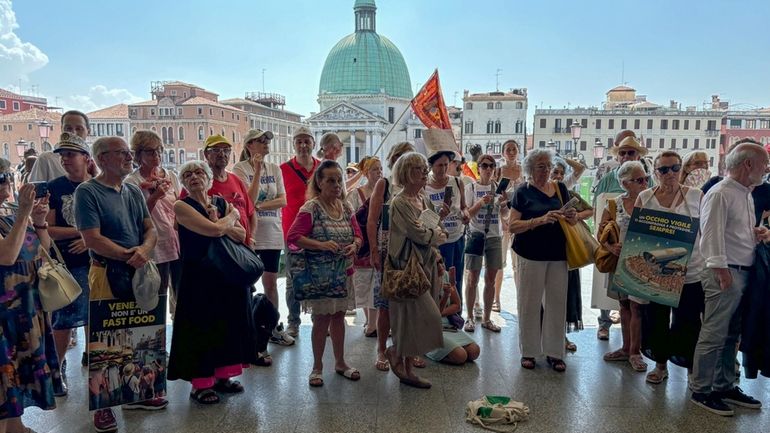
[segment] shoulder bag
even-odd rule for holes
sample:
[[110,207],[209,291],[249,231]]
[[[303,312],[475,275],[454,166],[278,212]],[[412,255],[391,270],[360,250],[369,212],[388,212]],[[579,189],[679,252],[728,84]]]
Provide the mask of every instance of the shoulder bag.
[[[479,256],[484,256],[486,238],[488,233],[491,220],[491,215],[494,204],[492,203],[486,206],[486,212],[484,222],[484,232],[476,232],[469,230],[466,242],[464,254]],[[473,195],[475,201],[475,182],[472,186]],[[495,190],[494,182],[491,191]]]
[[[572,270],[580,268],[594,262],[594,253],[599,246],[597,240],[591,235],[590,230],[584,222],[580,221],[573,226],[563,219],[559,219],[558,221],[565,235],[566,241],[566,248],[568,269]],[[562,206],[564,205],[559,183],[553,182],[557,195]]]
[[38,270],[38,289],[41,303],[44,311],[49,312],[56,311],[73,303],[82,292],[82,289],[72,275],[65,266],[64,261],[58,248],[52,243],[53,247],[59,261],[52,258],[46,249],[41,247],[40,251],[45,261]]
[[431,284],[423,269],[419,258],[412,244],[412,241],[407,239],[399,255],[402,259],[405,255],[408,257],[407,262],[403,269],[398,269],[392,265],[389,253],[385,258],[383,265],[383,278],[380,292],[383,298],[390,300],[396,300],[415,299],[431,289]]
[[594,254],[595,267],[599,272],[606,273],[615,272],[619,257],[613,254],[603,246],[606,243],[613,244],[619,242],[620,232],[619,227],[616,221],[616,215],[617,209],[615,199],[608,200],[608,210],[610,218],[599,235],[599,245]]

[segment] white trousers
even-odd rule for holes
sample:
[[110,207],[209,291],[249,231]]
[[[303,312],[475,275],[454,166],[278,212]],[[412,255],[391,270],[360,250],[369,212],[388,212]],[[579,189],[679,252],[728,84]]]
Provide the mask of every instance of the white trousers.
[[[517,293],[519,324],[519,344],[522,357],[532,358],[544,355],[563,360],[565,355],[566,313],[568,274],[566,261],[532,261],[518,256],[519,285]],[[541,305],[543,311],[541,324]]]

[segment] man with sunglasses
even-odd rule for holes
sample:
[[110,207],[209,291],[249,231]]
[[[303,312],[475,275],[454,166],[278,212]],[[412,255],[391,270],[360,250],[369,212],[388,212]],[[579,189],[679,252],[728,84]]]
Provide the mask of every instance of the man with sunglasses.
[[[601,213],[604,208],[604,202],[624,192],[617,175],[618,170],[623,163],[629,161],[638,161],[648,153],[647,149],[641,145],[634,132],[630,130],[623,130],[616,135],[614,146],[610,149],[610,153],[615,156],[618,166],[602,176],[594,189],[594,207],[597,211],[596,221],[601,221]],[[605,296],[607,283],[607,276],[598,272],[594,272],[592,304],[601,306],[606,301],[616,303]],[[602,340],[609,340],[609,330],[612,324],[609,309],[600,309],[600,314],[598,321],[597,339]],[[651,176],[648,180],[650,187],[654,186]]]

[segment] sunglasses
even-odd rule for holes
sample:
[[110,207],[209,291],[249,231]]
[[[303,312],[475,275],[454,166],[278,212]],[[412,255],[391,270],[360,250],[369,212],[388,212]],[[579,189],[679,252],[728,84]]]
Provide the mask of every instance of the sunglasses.
[[477,166],[482,169],[486,169],[495,168],[495,164],[487,163],[482,163]]
[[628,179],[629,182],[634,182],[641,185],[643,184],[647,184],[648,182],[648,177],[644,176],[646,177],[641,177],[633,179]]
[[618,152],[618,156],[635,156],[637,153],[637,151],[635,150],[619,150]]
[[676,165],[668,166],[662,166],[655,169],[662,175],[669,173],[669,171],[676,173],[680,171],[682,167],[681,164],[674,164]]

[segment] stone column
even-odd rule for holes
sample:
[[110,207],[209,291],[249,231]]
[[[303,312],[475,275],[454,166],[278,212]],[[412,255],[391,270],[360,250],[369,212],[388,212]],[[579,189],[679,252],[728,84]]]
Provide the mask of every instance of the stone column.
[[345,162],[347,163],[352,162],[355,160],[356,150],[356,141],[355,130],[351,130],[350,133],[350,157],[348,161]]
[[370,131],[366,131],[365,134],[365,154],[370,156],[374,149],[372,145],[372,132]]

